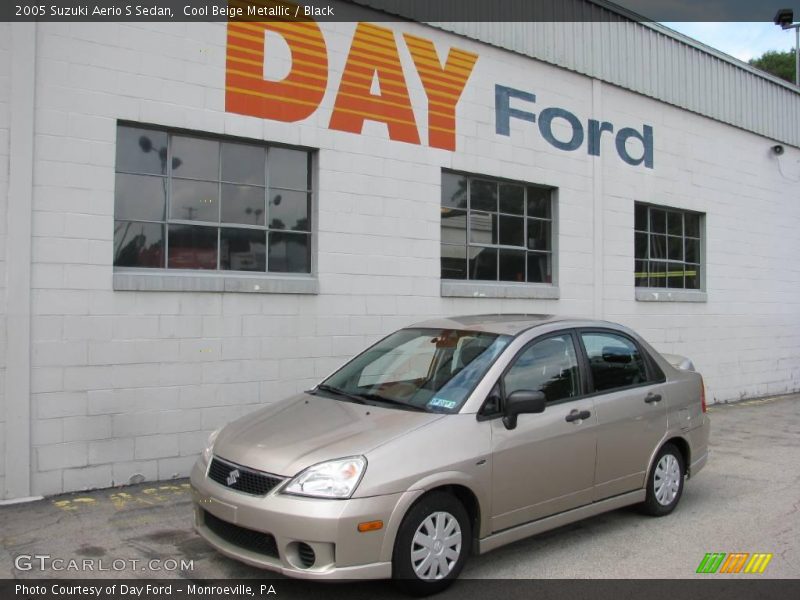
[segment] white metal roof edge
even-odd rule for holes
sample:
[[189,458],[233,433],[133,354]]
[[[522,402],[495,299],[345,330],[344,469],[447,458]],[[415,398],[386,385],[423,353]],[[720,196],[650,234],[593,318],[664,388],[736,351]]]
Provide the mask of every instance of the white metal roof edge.
[[772,74],[757,68],[743,61],[707,45],[686,35],[676,31],[660,23],[642,21],[641,24],[678,41],[726,62],[751,74],[778,85],[796,94],[800,95],[800,87],[794,85]]
[[656,31],[701,51],[731,64],[752,74],[779,85],[795,93],[800,94],[800,87],[792,84],[772,74],[757,68],[748,63],[703,43],[691,37],[670,28],[658,22],[653,21],[642,15],[608,0],[585,0],[626,18],[639,23]]
[[[633,21],[730,64],[772,83],[780,86],[800,96],[800,87],[795,85],[767,72],[757,68],[739,59],[705,44],[691,37],[674,30],[660,23],[651,20],[647,17],[608,0],[583,0],[616,14],[628,20]],[[375,10],[408,19],[408,16],[398,11],[393,11],[385,7],[380,9],[381,0],[348,0],[357,4],[371,8]],[[426,24],[437,26],[435,22]],[[452,32],[457,35],[467,36],[463,34]],[[500,47],[505,47],[501,44],[496,44]]]

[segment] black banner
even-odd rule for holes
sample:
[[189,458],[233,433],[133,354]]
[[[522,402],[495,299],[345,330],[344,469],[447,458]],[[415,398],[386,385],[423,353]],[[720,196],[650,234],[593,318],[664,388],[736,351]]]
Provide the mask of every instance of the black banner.
[[[401,599],[409,598],[387,581],[363,582],[350,581],[330,582],[312,582],[280,578],[276,579],[203,580],[174,579],[154,580],[117,579],[71,580],[40,579],[0,580],[0,599],[5,600],[99,600],[122,599],[174,600],[267,600],[274,598],[297,600],[336,600]],[[800,580],[767,580],[709,575],[696,580],[458,580],[447,590],[435,596],[437,600],[488,600],[498,598],[505,600],[629,600],[639,599],[654,600],[781,600],[800,597]]]
[[0,4],[0,21],[59,21],[136,22],[159,21],[191,22],[222,21],[230,19],[309,19],[346,22],[368,19],[372,21],[412,20],[425,22],[452,21],[486,22],[499,21],[536,22],[617,21],[621,19],[660,22],[695,22],[750,21],[771,22],[779,9],[793,9],[795,16],[800,20],[800,0],[618,0],[613,3],[607,0],[351,0],[85,0],[4,0]]

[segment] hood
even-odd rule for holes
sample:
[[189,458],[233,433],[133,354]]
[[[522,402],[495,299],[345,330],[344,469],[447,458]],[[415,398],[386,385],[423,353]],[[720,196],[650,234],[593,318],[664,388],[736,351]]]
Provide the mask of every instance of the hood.
[[222,429],[214,444],[213,454],[232,462],[255,469],[283,476],[293,476],[309,466],[323,461],[354,455],[363,455],[386,442],[441,419],[444,415],[358,404],[322,396],[303,393],[264,407],[229,424]]

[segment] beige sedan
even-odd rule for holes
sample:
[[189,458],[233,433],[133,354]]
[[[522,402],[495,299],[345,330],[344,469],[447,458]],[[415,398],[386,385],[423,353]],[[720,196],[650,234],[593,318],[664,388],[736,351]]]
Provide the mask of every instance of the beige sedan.
[[709,426],[702,379],[686,358],[661,356],[631,330],[613,323],[534,315],[486,315],[434,320],[399,330],[364,351],[312,390],[271,404],[214,432],[191,474],[197,530],[217,551],[244,562],[292,576],[317,579],[394,578],[409,591],[425,594],[440,591],[457,577],[469,554],[482,554],[507,543],[606,511],[638,503],[647,515],[669,515],[679,502],[686,477],[694,476],[707,461]]

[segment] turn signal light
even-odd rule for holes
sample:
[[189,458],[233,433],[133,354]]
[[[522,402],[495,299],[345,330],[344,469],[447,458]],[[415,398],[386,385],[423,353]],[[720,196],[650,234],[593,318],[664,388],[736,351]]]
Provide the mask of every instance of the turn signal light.
[[358,524],[358,531],[363,532],[374,531],[382,529],[383,525],[383,520],[374,520],[376,521],[363,522]]

